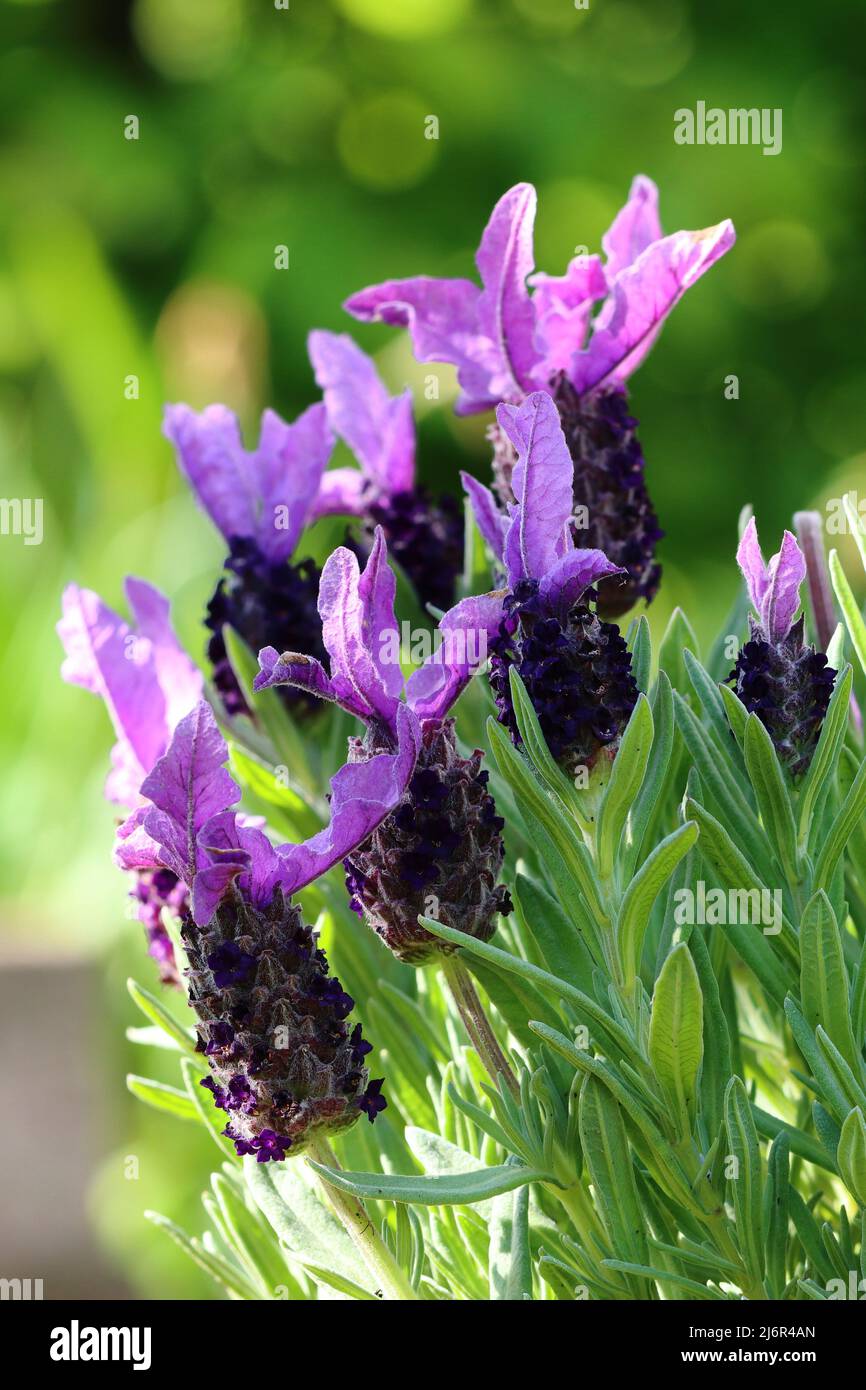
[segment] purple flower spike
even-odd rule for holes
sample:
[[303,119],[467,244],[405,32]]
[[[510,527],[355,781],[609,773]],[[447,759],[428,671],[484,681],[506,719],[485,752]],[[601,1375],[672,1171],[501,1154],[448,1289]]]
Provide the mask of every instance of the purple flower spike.
[[163,432],[177,449],[178,461],[199,501],[228,542],[242,537],[253,541],[270,563],[282,563],[292,554],[309,515],[334,444],[325,407],[319,403],[306,410],[293,424],[287,424],[273,411],[264,411],[258,447],[248,452],[243,447],[237,418],[225,406],[213,405],[198,414],[185,405],[167,406]]
[[222,765],[228,753],[209,707],[203,701],[179,724],[168,750],[142,787],[153,803],[144,825],[156,848],[156,864],[180,873],[191,890],[193,911],[182,919],[181,930],[189,961],[189,1000],[197,1015],[198,1049],[206,1056],[212,1073],[204,1082],[217,1107],[232,1113],[226,1132],[240,1155],[254,1155],[259,1162],[283,1160],[288,1152],[299,1153],[317,1134],[338,1132],[357,1122],[363,1108],[373,1118],[383,1107],[375,1088],[366,1107],[369,1076],[363,1058],[369,1050],[358,1027],[345,1022],[355,1004],[329,972],[326,958],[290,896],[355,848],[398,803],[414,767],[418,744],[416,720],[405,707],[396,718],[398,750],[348,764],[331,782],[331,825],[305,844],[274,847],[264,833],[231,810],[240,792]]
[[794,620],[800,604],[799,591],[806,574],[806,561],[793,535],[785,530],[780,550],[765,565],[754,518],[750,519],[740,542],[736,557],[758,618],[750,618],[751,639],[743,645],[728,680],[747,709],[758,716],[769,732],[782,764],[795,779],[808,769],[828,705],[837,672],[828,666],[826,656],[804,642],[804,619]]
[[[481,768],[481,752],[466,760],[458,752],[449,711],[485,658],[503,623],[503,593],[465,599],[443,615],[439,625],[440,643],[404,686],[399,664],[399,643],[384,539],[379,531],[370,561],[361,575],[350,552],[336,552],[323,570],[320,609],[327,616],[326,641],[331,657],[332,674],[299,654],[262,650],[257,688],[289,681],[343,706],[367,725],[366,739],[350,739],[350,761],[332,782],[331,827],[302,847],[281,847],[276,851],[286,862],[283,885],[290,892],[332,863],[338,848],[353,839],[358,848],[342,850],[352,904],[401,959],[420,962],[441,951],[441,944],[418,925],[419,913],[429,912],[428,891],[435,893],[440,921],[485,940],[494,930],[496,912],[511,911],[507,891],[496,884],[504,853],[499,820]],[[393,811],[384,818],[379,812],[386,801]],[[378,751],[384,739],[389,752]]]
[[[484,411],[500,402],[517,405],[537,389],[553,397],[563,425],[566,445],[574,464],[572,528],[588,548],[600,550],[628,572],[628,582],[616,588],[603,585],[598,598],[610,616],[618,616],[641,598],[649,602],[657,591],[661,570],[654,557],[661,530],[646,489],[643,457],[623,386],[654,344],[663,322],[682,296],[734,243],[734,229],[729,220],[702,231],[662,236],[656,187],[646,176],[636,177],[626,203],[603,238],[604,257],[581,255],[571,261],[564,275],[531,274],[535,192],[528,184],[517,185],[498,202],[484,233],[477,259],[483,290],[468,281],[418,278],[376,285],[351,297],[344,307],[357,318],[408,326],[417,359],[454,363],[462,390],[456,408],[459,414]],[[493,444],[495,487],[505,511],[515,500],[513,443],[502,421],[489,432]],[[469,486],[483,535],[496,555],[498,534],[484,496]]]

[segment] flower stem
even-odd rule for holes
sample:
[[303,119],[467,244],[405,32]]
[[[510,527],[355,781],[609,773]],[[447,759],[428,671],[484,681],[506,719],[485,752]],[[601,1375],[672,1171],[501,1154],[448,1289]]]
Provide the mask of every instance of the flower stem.
[[519,1098],[520,1091],[516,1077],[494,1033],[469,973],[457,953],[450,953],[442,956],[442,967],[452,996],[472,1042],[491,1080],[497,1085],[501,1074],[513,1096]]
[[[381,1237],[360,1199],[332,1186],[322,1175],[317,1173],[329,1202],[345,1228],[377,1283],[377,1290],[384,1299],[390,1301],[416,1301],[419,1297],[408,1278]],[[306,1153],[320,1165],[339,1170],[340,1165],[328,1141],[319,1137],[308,1146]]]

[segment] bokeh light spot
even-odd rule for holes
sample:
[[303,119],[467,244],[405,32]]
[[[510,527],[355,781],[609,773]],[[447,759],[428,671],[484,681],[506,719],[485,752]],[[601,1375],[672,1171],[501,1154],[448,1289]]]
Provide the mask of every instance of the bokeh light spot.
[[391,91],[369,99],[349,109],[340,123],[338,134],[338,149],[343,164],[354,179],[370,188],[383,191],[400,190],[419,184],[435,162],[438,140],[425,138],[425,119],[431,112],[411,93]]
[[763,223],[741,236],[731,267],[732,286],[741,301],[773,317],[784,317],[798,313],[819,301],[824,294],[830,275],[829,265],[820,241],[812,229],[801,222],[774,220]]
[[338,9],[355,24],[372,32],[392,37],[409,39],[446,33],[471,10],[471,0],[337,0]]
[[167,77],[179,80],[206,80],[220,73],[237,53],[243,28],[243,8],[241,0],[136,0],[133,16],[133,26],[141,50],[157,69]]
[[587,20],[591,13],[591,0],[586,9],[575,8],[572,0],[512,0],[515,9],[521,17],[538,29],[556,33],[568,33]]

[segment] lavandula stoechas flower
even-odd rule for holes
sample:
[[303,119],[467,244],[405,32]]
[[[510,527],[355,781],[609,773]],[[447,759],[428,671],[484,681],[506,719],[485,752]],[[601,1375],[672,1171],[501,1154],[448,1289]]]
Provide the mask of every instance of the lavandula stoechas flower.
[[[98,594],[71,584],[63,593],[63,617],[56,626],[67,655],[62,667],[62,678],[103,698],[118,739],[111,754],[112,768],[104,788],[107,799],[125,808],[127,815],[141,807],[140,785],[167,748],[175,724],[200,700],[203,677],[178,642],[170,623],[168,600],[145,581],[129,577],[125,585],[126,596],[138,628],[133,629],[102,602]],[[157,962],[163,983],[179,984],[171,941],[162,923],[163,907],[180,916],[187,902],[187,889],[169,869],[144,869],[135,873],[135,885],[130,895],[137,906],[137,915],[146,930],[149,952]]]
[[836,671],[828,666],[826,655],[804,641],[804,615],[793,621],[800,604],[799,589],[806,575],[806,562],[793,534],[785,530],[780,550],[765,565],[753,517],[743,534],[736,556],[757,616],[749,618],[751,636],[739,652],[735,668],[728,678],[745,707],[760,718],[771,738],[781,761],[794,778],[807,769],[817,742],[833,688]]
[[[628,574],[621,586],[601,585],[599,601],[608,616],[619,615],[639,599],[652,600],[661,576],[654,549],[662,533],[646,488],[643,456],[624,384],[649,351],[665,318],[685,292],[735,241],[730,220],[705,230],[663,236],[657,211],[658,193],[652,181],[640,175],[633,182],[628,200],[601,241],[606,258],[579,253],[561,277],[533,273],[533,228],[537,196],[531,184],[516,185],[497,202],[475,257],[483,287],[468,280],[421,277],[383,282],[354,294],[344,305],[356,318],[408,326],[417,360],[454,363],[462,391],[456,408],[462,415],[489,409],[501,401],[518,403],[534,390],[546,390],[557,404],[574,466],[573,520],[577,541],[601,550]],[[509,439],[493,426],[494,470],[501,503],[515,500],[511,477],[515,460]]]
[[463,513],[454,499],[445,495],[434,501],[426,487],[415,480],[416,437],[410,390],[391,398],[380,380],[372,360],[347,336],[319,330],[309,334],[308,350],[334,432],[344,440],[357,459],[361,469],[337,468],[325,474],[313,515],[331,513],[358,516],[365,522],[364,540],[368,550],[377,524],[383,528],[390,554],[408,576],[422,604],[430,603],[442,611],[453,603],[455,580],[463,564]]
[[259,1162],[277,1161],[299,1152],[315,1138],[349,1128],[364,1112],[371,1121],[385,1107],[381,1079],[370,1081],[364,1058],[370,1050],[358,1024],[347,1021],[355,1004],[329,970],[327,959],[291,897],[364,841],[398,801],[415,765],[418,726],[407,709],[394,723],[394,749],[343,767],[331,781],[330,825],[304,844],[274,846],[261,829],[245,824],[232,809],[241,793],[223,765],[228,752],[209,707],[202,701],[179,723],[168,749],[143,784],[142,793],[152,804],[137,828],[133,853],[137,864],[170,870],[191,889],[191,910],[182,916],[181,931],[188,957],[189,1002],[195,1013],[199,1050],[207,1059],[211,1074],[201,1082],[228,1120],[225,1132],[241,1155],[254,1154]]
[[603,580],[615,584],[624,571],[598,549],[575,549],[570,522],[573,466],[555,405],[545,392],[532,393],[521,406],[502,404],[496,413],[499,425],[515,450],[513,485],[516,499],[506,520],[488,489],[467,474],[463,477],[480,529],[504,571],[507,588],[500,593],[501,621],[492,647],[490,680],[501,720],[519,743],[519,733],[511,698],[509,671],[513,665],[524,683],[552,755],[570,776],[580,767],[592,768],[603,750],[611,758],[638,697],[627,647],[616,625],[601,621],[590,605],[593,587]]
[[392,744],[398,718],[408,709],[421,723],[421,744],[416,768],[397,809],[344,861],[352,903],[399,959],[418,963],[449,948],[418,925],[418,914],[433,915],[446,925],[485,941],[494,933],[496,913],[511,911],[508,893],[497,882],[504,854],[501,829],[478,750],[469,758],[460,757],[448,713],[486,654],[487,643],[499,626],[502,602],[496,594],[464,599],[442,617],[439,627],[442,642],[405,684],[399,662],[400,642],[394,611],[395,577],[388,565],[383,531],[377,528],[367,565],[361,572],[356,555],[344,547],[334,552],[323,568],[319,601],[324,641],[331,659],[330,677],[319,663],[301,654],[262,650],[256,689],[289,682],[339,704],[366,724],[366,736],[350,740],[350,758],[366,756],[368,749]]
[[[179,465],[201,504],[228,543],[225,571],[209,603],[206,624],[212,633],[208,647],[214,682],[229,716],[246,712],[245,703],[227,654],[223,633],[225,625],[234,630],[254,653],[269,640],[303,646],[323,655],[315,603],[319,572],[310,559],[295,563],[291,559],[306,523],[313,519],[312,510],[334,442],[323,403],[316,403],[289,425],[270,409],[263,413],[258,447],[250,452],[244,449],[236,416],[223,405],[211,405],[199,414],[182,404],[167,406],[163,431],[176,448]],[[311,708],[303,696],[284,695],[298,713]]]

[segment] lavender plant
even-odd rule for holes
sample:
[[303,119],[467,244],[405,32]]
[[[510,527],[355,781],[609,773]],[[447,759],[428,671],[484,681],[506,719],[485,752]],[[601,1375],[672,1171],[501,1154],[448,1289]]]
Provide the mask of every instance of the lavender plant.
[[[171,631],[166,600],[138,580],[127,587],[138,631],[74,585],[64,598],[65,677],[104,698],[118,737],[107,794],[125,809],[114,857],[129,872],[167,992],[130,985],[153,1038],[177,1057],[180,1085],[138,1076],[128,1084],[144,1102],[207,1129],[220,1151],[197,1237],[150,1213],[231,1298],[442,1300],[807,1300],[858,1297],[866,1271],[866,765],[855,687],[866,677],[866,627],[835,551],[828,570],[844,623],[838,625],[813,523],[799,519],[806,555],[790,532],[767,564],[747,514],[737,553],[746,589],[705,662],[679,608],[655,652],[642,615],[623,634],[609,618],[656,589],[655,526],[623,387],[678,297],[733,241],[731,226],[661,238],[653,185],[640,179],[604,241],[607,260],[573,261],[565,277],[530,276],[533,191],[522,184],[498,204],[478,254],[482,281],[391,281],[350,301],[356,315],[409,324],[419,358],[456,361],[467,411],[497,405],[492,488],[469,476],[464,572],[459,574],[443,510],[416,489],[410,397],[390,397],[369,360],[345,337],[314,333],[309,348],[325,399],[290,427],[267,415],[258,451],[246,455],[229,414],[171,408],[168,429],[195,489],[229,544],[229,570],[209,611],[215,686],[209,689]],[[362,518],[365,530],[314,569],[293,561],[304,526],[338,512]],[[424,658],[407,649],[390,553],[438,610]],[[361,467],[325,470],[334,433],[349,443]],[[589,499],[591,547],[574,514]],[[807,570],[816,622],[800,606]],[[604,501],[615,473],[621,509]],[[605,299],[585,345],[594,300]],[[849,507],[865,568],[866,542]]]

